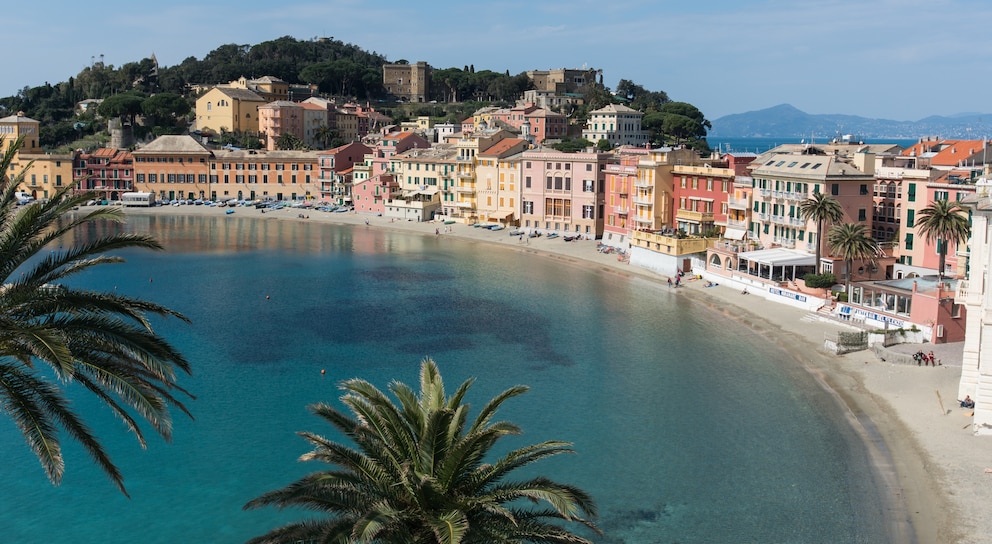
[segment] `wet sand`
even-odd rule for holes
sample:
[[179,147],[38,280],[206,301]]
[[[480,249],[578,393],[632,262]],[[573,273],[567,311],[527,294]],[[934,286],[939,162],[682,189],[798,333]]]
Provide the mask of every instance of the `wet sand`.
[[[722,286],[703,288],[703,281],[685,281],[678,292],[746,324],[756,332],[790,353],[827,387],[848,411],[848,418],[865,439],[880,474],[880,486],[891,498],[892,533],[896,542],[941,543],[992,543],[992,516],[987,516],[984,506],[992,497],[992,474],[984,472],[992,463],[986,456],[992,446],[992,438],[973,436],[967,411],[958,407],[956,396],[961,370],[961,344],[937,345],[902,345],[892,349],[906,353],[934,350],[943,364],[934,368],[880,361],[870,350],[837,356],[822,350],[824,334],[851,329],[843,324],[818,318],[806,311],[769,301],[756,294],[742,295],[738,289]],[[361,228],[388,229],[431,236],[452,237],[558,259],[570,265],[590,267],[604,273],[649,280],[660,289],[669,289],[666,277],[619,260],[616,255],[599,253],[593,240],[565,242],[559,239],[509,237],[508,230],[490,231],[461,224],[417,223],[355,213],[334,213],[288,208],[264,213],[253,208],[238,207],[232,215],[267,220],[309,221],[351,225]],[[129,207],[127,214],[224,215],[228,208],[182,206],[145,209]]]

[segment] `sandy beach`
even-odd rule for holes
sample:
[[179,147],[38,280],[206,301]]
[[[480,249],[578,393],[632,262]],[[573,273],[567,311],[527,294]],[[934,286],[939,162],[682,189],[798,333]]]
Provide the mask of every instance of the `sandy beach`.
[[[882,361],[869,351],[837,356],[822,350],[824,334],[850,329],[845,325],[724,286],[703,288],[703,281],[686,281],[677,292],[749,325],[758,334],[789,352],[839,398],[855,428],[862,432],[882,473],[882,487],[891,493],[895,504],[905,505],[894,513],[893,532],[898,542],[941,543],[992,543],[992,516],[986,515],[985,506],[992,497],[992,459],[986,459],[992,439],[972,435],[970,412],[959,407],[956,398],[961,370],[962,344],[899,345],[890,349],[899,352],[933,351],[942,364],[933,368]],[[599,253],[593,240],[566,242],[560,239],[510,237],[507,230],[490,231],[461,224],[422,223],[393,221],[387,218],[351,213],[334,213],[288,208],[263,213],[251,207],[238,207],[232,215],[270,221],[306,221],[353,225],[357,228],[390,229],[430,236],[453,237],[472,242],[491,244],[563,261],[565,265],[591,267],[603,273],[650,280],[660,289],[668,289],[666,276],[619,261],[616,255]],[[228,208],[189,206],[127,209],[127,214],[224,215]]]

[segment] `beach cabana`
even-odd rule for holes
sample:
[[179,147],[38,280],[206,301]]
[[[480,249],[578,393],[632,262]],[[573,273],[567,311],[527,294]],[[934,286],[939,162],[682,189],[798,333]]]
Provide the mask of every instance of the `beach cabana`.
[[738,271],[773,281],[793,281],[815,271],[815,256],[808,253],[786,248],[774,248],[768,249],[738,253]]

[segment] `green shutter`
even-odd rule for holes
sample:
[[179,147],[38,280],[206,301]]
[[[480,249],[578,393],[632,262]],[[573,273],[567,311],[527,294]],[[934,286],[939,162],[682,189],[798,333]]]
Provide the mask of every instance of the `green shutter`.
[[915,225],[915,210],[909,209],[907,212],[907,217],[906,228],[913,228]]

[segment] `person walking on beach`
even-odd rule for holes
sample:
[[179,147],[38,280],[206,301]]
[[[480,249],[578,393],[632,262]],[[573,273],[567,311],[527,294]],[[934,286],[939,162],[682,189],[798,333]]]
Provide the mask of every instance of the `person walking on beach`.
[[668,285],[669,289],[670,288],[673,286],[673,282],[670,276],[667,281]]

